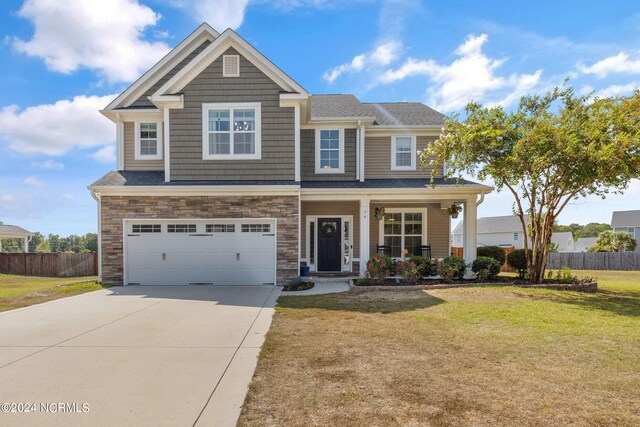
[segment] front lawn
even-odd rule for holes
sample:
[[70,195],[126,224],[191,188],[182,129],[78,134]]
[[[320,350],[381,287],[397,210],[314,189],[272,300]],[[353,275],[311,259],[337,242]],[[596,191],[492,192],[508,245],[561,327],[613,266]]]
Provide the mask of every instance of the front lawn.
[[68,296],[75,295],[104,288],[101,284],[97,283],[97,277],[93,276],[88,277],[58,278],[12,275],[0,274],[0,312],[53,300]]
[[595,294],[510,287],[487,287],[395,292],[352,292],[330,295],[281,297],[242,412],[239,425],[626,425],[640,425],[640,272],[575,272],[581,276],[597,276],[600,290]]

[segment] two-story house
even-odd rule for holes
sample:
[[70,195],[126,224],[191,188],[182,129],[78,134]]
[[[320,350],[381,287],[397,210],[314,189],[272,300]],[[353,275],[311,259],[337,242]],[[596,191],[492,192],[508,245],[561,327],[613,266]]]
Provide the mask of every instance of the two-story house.
[[[612,213],[611,226],[613,231],[617,233],[622,232],[626,232],[636,239],[640,239],[640,210],[630,210],[628,211],[615,211]],[[640,245],[637,245],[635,251],[640,251]]]
[[[450,219],[445,208],[455,202],[464,205],[468,261],[476,256],[476,206],[492,188],[471,182],[438,179],[431,187],[427,173],[420,170],[417,152],[439,137],[444,115],[420,103],[362,103],[354,95],[312,95],[231,29],[220,34],[204,23],[101,112],[117,125],[117,168],[88,187],[99,205],[100,275],[104,282],[131,284],[274,284],[296,275],[302,262],[316,272],[359,272],[380,244],[388,245],[393,256],[400,257],[403,250],[429,245],[433,256],[445,257],[449,252]],[[387,215],[378,219],[373,213],[383,207]]]

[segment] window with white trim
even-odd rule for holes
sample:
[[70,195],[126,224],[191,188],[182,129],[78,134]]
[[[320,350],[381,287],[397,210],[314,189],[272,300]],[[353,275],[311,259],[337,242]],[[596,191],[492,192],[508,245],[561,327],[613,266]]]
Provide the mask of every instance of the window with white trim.
[[390,256],[396,258],[400,258],[404,249],[408,250],[410,255],[418,252],[418,248],[422,245],[423,227],[423,214],[420,212],[414,212],[394,213],[385,213],[383,229],[383,237],[384,245],[389,246],[390,250]]
[[316,173],[344,173],[344,129],[316,129]]
[[271,231],[270,224],[242,224],[241,226],[241,230],[243,233],[248,232],[257,232],[268,233]]
[[203,105],[203,159],[217,160],[250,159],[261,159],[261,108],[260,103],[219,104],[209,103]]
[[513,237],[514,241],[518,241],[519,239],[519,234],[518,232],[514,232],[514,233]]
[[206,232],[209,233],[231,233],[235,232],[235,224],[206,224]]
[[635,238],[635,228],[629,227],[631,228],[627,228],[627,233],[631,235],[631,237]]
[[416,140],[416,136],[392,136],[391,153],[391,170],[416,170],[416,156],[417,158]]
[[196,225],[194,224],[169,224],[167,230],[170,233],[195,233],[196,231]]
[[135,160],[155,160],[162,159],[162,150],[161,146],[162,138],[161,134],[162,122],[142,121],[138,122],[135,122]]
[[160,233],[161,231],[161,225],[159,224],[133,224],[132,227],[132,232],[135,233]]

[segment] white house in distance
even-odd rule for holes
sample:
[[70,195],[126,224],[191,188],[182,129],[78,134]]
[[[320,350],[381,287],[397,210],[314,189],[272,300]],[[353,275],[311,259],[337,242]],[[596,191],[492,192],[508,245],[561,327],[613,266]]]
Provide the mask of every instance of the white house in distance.
[[[626,232],[636,239],[640,238],[640,210],[630,210],[628,211],[614,211],[612,215],[611,226],[614,232]],[[640,251],[640,245],[636,247],[635,251]]]
[[585,238],[578,238],[575,243],[575,252],[587,252],[591,247],[595,246],[597,238],[598,237],[587,237]]
[[28,245],[31,238],[32,233],[18,226],[10,225],[6,225],[0,222],[0,252],[2,252],[2,239],[24,239],[24,252],[29,252]]
[[[487,246],[514,247],[517,249],[524,249],[524,235],[519,217],[515,215],[502,216],[478,218],[477,223],[477,241],[478,247]],[[557,244],[559,252],[575,252],[575,243],[571,232],[555,232],[552,237],[552,243]],[[455,228],[453,232],[453,247],[463,247],[463,234],[464,226],[462,221]]]

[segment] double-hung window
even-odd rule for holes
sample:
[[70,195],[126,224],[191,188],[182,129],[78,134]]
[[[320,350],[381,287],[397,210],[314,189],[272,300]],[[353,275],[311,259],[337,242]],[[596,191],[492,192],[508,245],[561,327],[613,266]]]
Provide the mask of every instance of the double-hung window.
[[416,136],[392,136],[391,153],[391,170],[416,170],[416,159],[417,155],[416,148]]
[[316,173],[344,173],[344,129],[316,129]]
[[261,159],[261,112],[260,103],[249,103],[227,104],[209,103],[203,105],[203,159],[208,160]]
[[135,123],[135,160],[157,160],[162,159],[162,139],[161,135],[162,122],[150,122],[140,121]]

